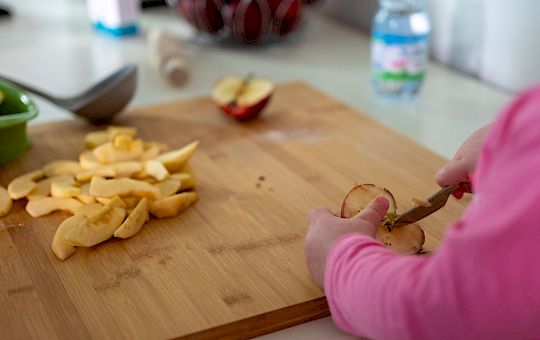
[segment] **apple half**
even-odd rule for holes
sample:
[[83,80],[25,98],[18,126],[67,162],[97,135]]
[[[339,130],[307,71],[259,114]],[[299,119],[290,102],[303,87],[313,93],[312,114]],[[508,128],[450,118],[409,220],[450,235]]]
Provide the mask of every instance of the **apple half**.
[[275,89],[273,83],[268,79],[249,76],[245,78],[235,76],[231,76],[221,79],[215,86],[212,93],[212,98],[214,101],[224,113],[239,121],[245,121],[253,119],[259,115],[268,103]]
[[374,199],[379,196],[383,196],[387,198],[389,202],[389,208],[387,213],[381,222],[376,232],[376,239],[390,249],[401,254],[414,254],[420,252],[425,241],[425,236],[423,230],[416,224],[411,224],[397,228],[388,229],[388,224],[392,222],[397,215],[397,204],[391,192],[384,188],[379,187],[372,184],[361,184],[352,188],[343,201],[341,211],[341,217],[346,218],[350,218],[356,215],[362,210]]

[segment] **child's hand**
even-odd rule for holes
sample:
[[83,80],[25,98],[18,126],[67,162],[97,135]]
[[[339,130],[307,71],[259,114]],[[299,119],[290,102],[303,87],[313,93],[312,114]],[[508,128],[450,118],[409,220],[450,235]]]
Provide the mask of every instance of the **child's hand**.
[[361,233],[374,238],[376,230],[387,211],[389,206],[388,200],[383,197],[379,197],[374,200],[363,210],[358,214],[350,219],[346,219],[334,216],[329,209],[322,207],[317,207],[312,209],[309,214],[309,219],[310,223],[305,241],[305,254],[308,267],[314,279],[321,288],[324,284],[324,273],[327,255],[336,241],[344,235],[352,233]]
[[485,136],[489,128],[489,125],[476,131],[467,138],[458,150],[452,159],[440,169],[438,171],[435,176],[436,182],[442,187],[455,184],[464,183],[460,188],[452,194],[457,198],[461,198],[465,192],[471,192],[470,177],[476,166],[478,155]]

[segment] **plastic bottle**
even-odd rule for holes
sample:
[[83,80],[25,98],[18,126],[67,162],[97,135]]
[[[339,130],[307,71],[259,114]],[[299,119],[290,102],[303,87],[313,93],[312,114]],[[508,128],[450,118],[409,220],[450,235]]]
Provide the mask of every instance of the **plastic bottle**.
[[379,0],[380,9],[376,14],[373,22],[371,54],[372,64],[372,82],[375,93],[383,98],[398,99],[415,97],[419,92],[425,77],[425,68],[428,57],[428,41],[430,30],[430,23],[424,7],[424,0]]

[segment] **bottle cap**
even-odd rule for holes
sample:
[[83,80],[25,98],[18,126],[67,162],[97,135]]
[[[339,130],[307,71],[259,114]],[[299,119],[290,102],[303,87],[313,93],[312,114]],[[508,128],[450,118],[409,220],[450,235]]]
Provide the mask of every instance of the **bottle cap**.
[[391,10],[409,10],[413,9],[422,8],[424,5],[424,0],[380,0],[380,5],[385,8]]

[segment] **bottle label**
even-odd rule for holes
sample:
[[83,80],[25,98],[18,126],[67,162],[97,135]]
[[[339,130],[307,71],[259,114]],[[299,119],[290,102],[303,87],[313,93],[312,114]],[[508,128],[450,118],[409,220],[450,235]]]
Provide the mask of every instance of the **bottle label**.
[[425,68],[428,52],[428,35],[423,35],[405,36],[390,34],[386,34],[375,31],[372,35],[372,46],[371,57],[375,77],[385,80],[407,81],[421,80],[425,74]]

